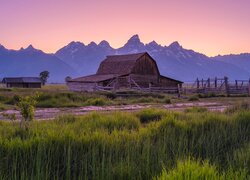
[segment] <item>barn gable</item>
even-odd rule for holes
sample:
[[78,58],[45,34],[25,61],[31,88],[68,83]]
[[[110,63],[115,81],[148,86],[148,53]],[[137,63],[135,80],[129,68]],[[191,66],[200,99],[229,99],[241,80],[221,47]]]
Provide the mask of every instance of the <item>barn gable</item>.
[[146,53],[139,53],[139,54],[121,55],[109,56],[103,61],[101,63],[96,74],[100,75],[107,74],[130,74],[132,70],[136,64],[136,61]]
[[151,75],[160,76],[159,70],[157,65],[155,61],[148,53],[144,53],[140,58],[138,58],[134,65],[133,69],[132,69],[131,73],[135,74],[146,75]]

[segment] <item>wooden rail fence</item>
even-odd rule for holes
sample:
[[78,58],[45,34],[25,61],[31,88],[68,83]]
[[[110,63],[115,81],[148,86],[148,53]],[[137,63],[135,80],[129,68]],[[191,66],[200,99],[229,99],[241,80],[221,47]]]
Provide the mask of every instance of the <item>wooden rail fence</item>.
[[[181,86],[175,87],[155,87],[150,85],[148,88],[144,88],[139,86],[136,82],[132,83],[132,85],[130,89],[138,91],[147,92],[160,93],[183,94],[211,94],[218,95],[223,94],[228,96],[233,95],[249,95],[250,97],[250,79],[248,80],[241,80],[229,81],[228,77],[220,78],[214,77],[216,78],[200,79],[196,78],[196,81],[191,84],[183,84],[182,88]],[[104,87],[102,86],[96,86],[96,90],[101,91],[114,91],[115,93],[115,87],[109,86]]]

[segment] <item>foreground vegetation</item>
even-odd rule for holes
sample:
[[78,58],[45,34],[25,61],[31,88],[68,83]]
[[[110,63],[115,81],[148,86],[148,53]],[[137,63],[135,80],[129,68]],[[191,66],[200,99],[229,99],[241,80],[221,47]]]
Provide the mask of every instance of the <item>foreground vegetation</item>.
[[97,92],[93,93],[75,92],[71,92],[68,90],[66,85],[46,85],[40,89],[36,89],[0,88],[0,111],[11,109],[17,109],[16,105],[21,97],[34,95],[37,91],[39,93],[39,97],[37,107],[42,108],[55,108],[74,107],[89,106],[94,105],[94,106],[117,105],[140,104],[172,104],[180,102],[187,102],[200,101],[204,102],[209,101],[222,103],[227,105],[230,104],[234,104],[240,102],[244,99],[250,101],[250,97],[230,97],[220,96],[216,98],[214,94],[202,95],[183,95],[180,99],[176,94],[172,94],[146,93],[128,90],[125,90],[114,93],[112,92]]
[[202,109],[195,108],[182,112],[172,112],[161,110],[149,109],[133,113],[117,112],[104,114],[99,112],[83,116],[75,116],[67,115],[59,117],[52,121],[34,121],[29,123],[26,129],[20,129],[18,125],[8,122],[0,122],[0,179],[7,179],[153,179],[248,179],[250,175],[250,112],[247,108],[230,110],[225,113],[212,113]]

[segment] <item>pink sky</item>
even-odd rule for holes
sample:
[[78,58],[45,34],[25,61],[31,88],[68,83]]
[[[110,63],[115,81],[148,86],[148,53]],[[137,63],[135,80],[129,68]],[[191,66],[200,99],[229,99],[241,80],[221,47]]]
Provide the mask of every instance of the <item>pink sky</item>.
[[183,47],[197,51],[205,54],[211,56],[219,54],[250,52],[250,0],[210,0],[208,1],[198,0],[96,0],[0,0],[0,44],[12,49],[17,49],[33,44],[36,48],[41,49],[46,52],[54,52],[72,41],[80,41],[87,44],[91,41],[98,43],[102,40],[108,40],[113,48],[121,47],[133,34],[139,34],[142,42],[147,43],[154,40],[162,45],[168,45],[174,41],[178,41]]

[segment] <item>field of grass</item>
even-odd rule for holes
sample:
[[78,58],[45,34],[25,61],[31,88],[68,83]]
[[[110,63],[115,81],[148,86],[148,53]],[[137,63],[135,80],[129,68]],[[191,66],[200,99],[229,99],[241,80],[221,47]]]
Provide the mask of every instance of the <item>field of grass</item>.
[[13,89],[0,88],[0,110],[12,109],[16,109],[16,104],[18,100],[18,97],[22,96],[33,95],[38,91],[40,95],[38,102],[37,107],[42,108],[52,108],[75,107],[88,106],[92,105],[96,106],[113,105],[118,105],[141,104],[165,104],[200,101],[205,102],[210,102],[210,101],[223,103],[226,104],[234,104],[240,102],[244,100],[250,101],[250,97],[220,97],[195,95],[183,95],[183,97],[179,98],[175,95],[164,94],[154,93],[146,93],[131,91],[121,91],[116,93],[108,92],[83,93],[77,92],[71,92],[68,90],[66,85],[47,85],[39,89],[19,89],[11,88]]
[[10,122],[0,122],[0,179],[198,179],[250,179],[250,111],[245,109],[236,109],[227,113],[209,112],[202,109],[195,108],[182,112],[173,112],[155,109],[148,109],[133,113],[117,112],[103,114],[97,112],[82,116],[75,116],[69,115],[61,116],[52,121],[34,121],[29,123],[26,129],[20,129],[18,124]]

